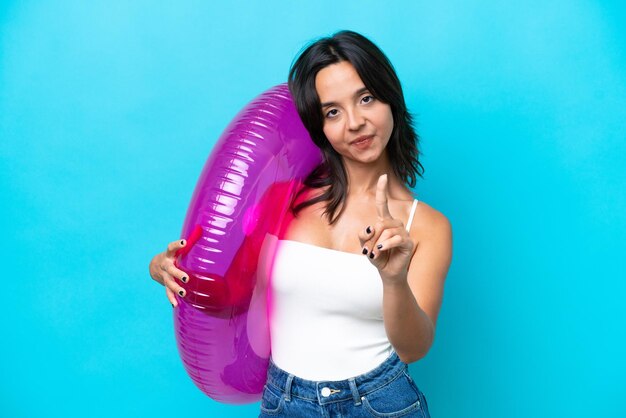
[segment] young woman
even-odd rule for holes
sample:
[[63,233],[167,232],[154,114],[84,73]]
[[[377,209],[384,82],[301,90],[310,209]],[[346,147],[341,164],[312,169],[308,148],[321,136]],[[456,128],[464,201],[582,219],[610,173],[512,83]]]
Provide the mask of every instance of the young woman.
[[[272,357],[259,416],[288,417],[336,416],[357,417],[429,417],[426,399],[408,373],[407,365],[425,356],[433,343],[437,318],[442,303],[444,283],[452,256],[452,228],[444,215],[414,198],[409,188],[414,186],[423,169],[419,161],[418,140],[406,107],[400,83],[391,64],[379,48],[366,38],[354,32],[344,31],[310,44],[294,62],[289,75],[289,86],[301,119],[323,155],[323,162],[307,178],[295,198],[292,207],[294,218],[280,242],[274,263],[271,281],[274,312],[270,322]],[[174,254],[184,240],[171,243],[166,251],[154,257],[150,265],[151,277],[165,285],[168,298],[175,305],[174,293],[185,294],[175,280],[186,280],[187,275],[173,266]]]

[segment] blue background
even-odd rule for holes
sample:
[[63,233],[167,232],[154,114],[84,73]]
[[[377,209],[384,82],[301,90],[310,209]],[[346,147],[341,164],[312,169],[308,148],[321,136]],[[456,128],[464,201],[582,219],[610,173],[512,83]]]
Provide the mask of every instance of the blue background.
[[447,215],[454,227],[454,254],[434,346],[426,358],[411,366],[411,372],[428,398],[432,417],[623,417],[626,368],[626,268],[626,49],[625,10],[615,2],[579,1],[510,1],[301,2],[232,2],[64,1],[9,1],[0,3],[0,250],[4,257],[0,325],[0,413],[3,417],[84,416],[256,416],[258,405],[232,406],[215,403],[194,387],[176,353],[170,306],[161,287],[148,278],[148,261],[179,235],[194,185],[216,138],[241,107],[260,92],[284,80],[293,57],[307,41],[343,28],[356,30],[370,37],[386,52],[397,69],[421,136],[426,179],[415,188],[418,197]]

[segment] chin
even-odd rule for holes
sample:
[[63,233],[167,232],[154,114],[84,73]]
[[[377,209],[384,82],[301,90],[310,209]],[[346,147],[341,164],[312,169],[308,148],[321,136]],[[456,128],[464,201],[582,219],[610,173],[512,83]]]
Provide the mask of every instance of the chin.
[[380,156],[373,156],[371,157],[354,157],[350,159],[354,161],[363,164],[372,164],[376,163],[380,160]]
[[379,161],[380,160],[384,157],[384,153],[378,150],[376,150],[369,153],[366,155],[362,155],[355,158],[356,159],[361,162],[366,163],[374,163]]

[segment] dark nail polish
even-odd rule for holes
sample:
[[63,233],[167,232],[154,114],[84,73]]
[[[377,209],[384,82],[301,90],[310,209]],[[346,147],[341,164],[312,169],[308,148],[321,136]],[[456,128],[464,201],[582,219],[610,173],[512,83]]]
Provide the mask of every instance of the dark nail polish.
[[175,304],[170,304],[172,305],[172,308],[176,307],[173,305]]
[[182,297],[184,297],[184,291],[182,290],[177,293]]
[[182,240],[181,239],[180,244],[184,246],[185,244],[184,240]]
[[378,248],[379,250],[384,246],[382,244],[378,244],[377,246],[377,250]]
[[188,281],[187,277],[182,277],[181,279],[183,283],[187,283],[187,279]]
[[374,254],[372,251],[369,255],[369,258],[372,259],[374,258]]
[[363,248],[362,253],[363,255],[364,253],[364,255],[368,253],[368,252],[367,248]]
[[371,228],[369,225],[366,229],[366,233],[369,234],[371,233]]

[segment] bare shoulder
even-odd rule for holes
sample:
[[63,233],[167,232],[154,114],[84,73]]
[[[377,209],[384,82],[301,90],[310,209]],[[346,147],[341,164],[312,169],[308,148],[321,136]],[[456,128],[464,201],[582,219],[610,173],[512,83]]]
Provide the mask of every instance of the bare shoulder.
[[417,206],[413,222],[410,233],[411,237],[415,240],[416,244],[423,240],[440,239],[451,239],[452,231],[451,223],[445,215],[433,207],[420,200]]

